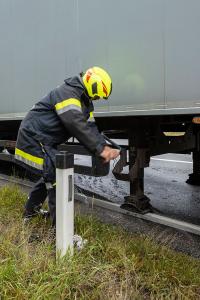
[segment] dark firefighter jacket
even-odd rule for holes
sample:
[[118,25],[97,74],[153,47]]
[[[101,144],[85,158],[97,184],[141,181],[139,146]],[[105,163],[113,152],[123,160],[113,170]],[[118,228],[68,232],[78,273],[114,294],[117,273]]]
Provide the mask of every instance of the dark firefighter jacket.
[[15,152],[15,159],[21,164],[36,169],[42,173],[45,165],[45,153],[48,152],[52,155],[52,150],[56,149],[56,146],[66,141],[71,137],[75,137],[92,153],[100,154],[106,142],[98,130],[95,124],[93,114],[94,107],[92,103],[85,94],[83,85],[80,77],[76,76],[65,80],[64,84],[52,90],[49,94],[45,96],[36,104],[33,107],[25,117],[21,124],[18,134]]

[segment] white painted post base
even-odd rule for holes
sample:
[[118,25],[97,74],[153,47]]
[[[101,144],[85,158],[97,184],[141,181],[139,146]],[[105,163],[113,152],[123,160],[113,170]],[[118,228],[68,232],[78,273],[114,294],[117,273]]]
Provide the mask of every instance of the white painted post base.
[[73,255],[73,247],[74,225],[74,167],[73,169],[74,163],[74,158],[73,154],[70,154],[66,152],[62,152],[56,156],[56,252],[57,258],[63,257],[68,251]]

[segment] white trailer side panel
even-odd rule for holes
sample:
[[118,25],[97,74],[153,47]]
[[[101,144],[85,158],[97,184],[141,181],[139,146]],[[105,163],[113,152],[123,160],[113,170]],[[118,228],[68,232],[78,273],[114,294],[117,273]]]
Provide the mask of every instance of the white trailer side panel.
[[0,95],[1,106],[0,115],[26,112],[37,101],[50,90],[62,82],[64,78],[75,74],[93,65],[102,66],[109,71],[113,79],[113,91],[109,102],[103,101],[96,105],[97,111],[108,116],[119,115],[141,115],[185,113],[199,112],[200,94],[199,86],[200,70],[199,49],[200,51],[200,0],[127,0],[121,1],[67,0],[29,0],[1,0],[0,5],[0,80],[1,84]]

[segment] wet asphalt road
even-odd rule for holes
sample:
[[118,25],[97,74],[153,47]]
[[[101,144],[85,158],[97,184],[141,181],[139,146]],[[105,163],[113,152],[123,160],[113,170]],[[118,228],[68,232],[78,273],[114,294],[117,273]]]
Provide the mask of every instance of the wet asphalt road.
[[[200,187],[186,184],[185,182],[192,171],[192,159],[191,155],[172,154],[165,154],[165,155],[153,157],[150,163],[150,167],[145,169],[145,193],[151,200],[152,205],[161,211],[165,215],[200,225]],[[176,230],[165,226],[124,215],[97,207],[91,208],[78,202],[75,208],[86,214],[92,214],[103,222],[113,224],[121,227],[133,233],[138,233],[146,235],[160,244],[168,246],[171,248],[198,258],[200,258],[200,237],[186,232]],[[105,197],[109,200],[118,203],[122,203],[125,196],[129,194],[129,185],[127,182],[117,181],[110,171],[109,176],[97,178],[75,174],[75,184],[91,192]],[[75,156],[75,163],[90,165],[90,159],[85,157]],[[27,187],[22,188],[27,192],[31,189]],[[0,185],[7,184],[7,182],[0,182]]]
[[[145,169],[145,193],[151,200],[151,204],[158,209],[164,214],[182,220],[194,223],[200,225],[200,186],[193,186],[186,183],[189,174],[192,173],[192,155],[174,154],[164,154],[166,155],[156,156],[151,159],[150,167]],[[127,182],[117,181],[111,171],[110,174],[106,177],[95,178],[90,176],[75,175],[75,180],[76,184],[85,189],[103,196],[113,202],[122,203],[125,196],[129,194],[129,185]],[[75,159],[75,163],[84,163],[89,160],[84,157],[77,156]]]
[[[180,154],[166,154],[159,156],[153,157],[150,163],[150,167],[145,169],[145,193],[151,200],[152,205],[156,208],[162,211],[163,214],[181,220],[200,225],[200,187],[190,185],[185,182],[188,178],[188,174],[192,173],[192,156]],[[103,222],[121,226],[123,228],[133,233],[137,233],[146,235],[154,241],[171,248],[177,251],[185,253],[200,259],[200,236],[195,235],[157,224],[128,216],[123,215],[97,207],[93,209],[80,204],[80,211],[87,214],[93,214]],[[117,181],[111,172],[108,177],[97,178],[75,174],[75,183],[81,187],[90,191],[101,195],[114,202],[122,203],[125,197],[129,192],[129,185],[127,182]],[[75,161],[81,163],[86,162],[86,158],[76,156]]]

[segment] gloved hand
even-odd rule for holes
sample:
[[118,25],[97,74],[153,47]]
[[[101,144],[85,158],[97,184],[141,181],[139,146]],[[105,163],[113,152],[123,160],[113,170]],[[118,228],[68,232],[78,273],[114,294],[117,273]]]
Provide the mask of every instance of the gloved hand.
[[105,163],[107,163],[111,160],[117,158],[120,154],[120,150],[116,149],[114,149],[108,146],[104,146],[103,150],[100,155],[103,158]]

